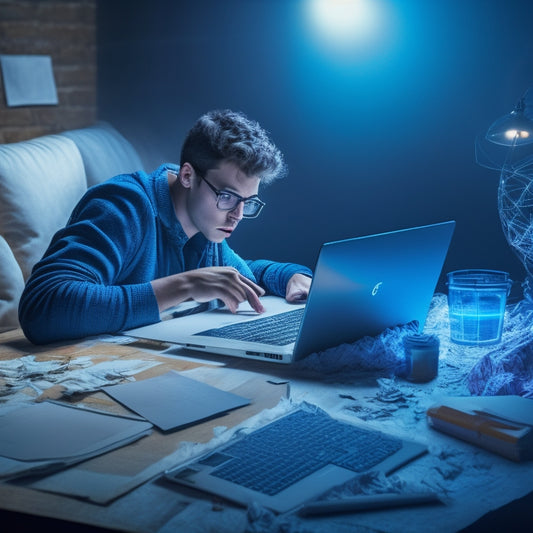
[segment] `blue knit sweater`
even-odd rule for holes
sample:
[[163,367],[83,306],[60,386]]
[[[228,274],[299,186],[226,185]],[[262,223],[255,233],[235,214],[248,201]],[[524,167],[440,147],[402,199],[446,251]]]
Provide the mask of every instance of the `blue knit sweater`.
[[[150,283],[152,280],[185,271],[187,258],[184,254],[184,247],[188,239],[175,215],[167,179],[167,169],[178,170],[175,165],[165,164],[149,175],[143,172],[118,176],[89,189],[74,210],[65,228],[57,232],[43,258],[35,265],[21,298],[19,308],[19,320],[25,334],[30,341],[38,344],[120,331],[160,321],[157,302]],[[278,263],[266,260],[244,261],[225,242],[215,243],[205,240],[196,267],[219,266],[233,266],[244,275],[258,283],[270,294],[284,296],[288,280],[296,273],[311,275],[311,271],[306,267],[289,263]]]

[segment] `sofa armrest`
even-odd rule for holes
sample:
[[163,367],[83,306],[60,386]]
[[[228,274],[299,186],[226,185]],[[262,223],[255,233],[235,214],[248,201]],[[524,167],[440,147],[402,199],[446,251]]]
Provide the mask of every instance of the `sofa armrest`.
[[24,286],[24,281],[22,272],[8,244],[0,234],[0,332],[19,327],[18,316],[18,305]]
[[0,145],[0,233],[7,242],[21,268],[24,279],[27,280],[35,263],[40,259],[46,250],[54,233],[65,225],[74,207],[86,190],[86,180],[82,158],[74,142],[68,138],[57,135],[49,135],[26,141],[9,144]]

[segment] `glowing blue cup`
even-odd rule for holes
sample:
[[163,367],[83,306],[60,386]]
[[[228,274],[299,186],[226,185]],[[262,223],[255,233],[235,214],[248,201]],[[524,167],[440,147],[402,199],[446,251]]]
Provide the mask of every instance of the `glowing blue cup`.
[[455,343],[469,345],[486,345],[500,342],[503,328],[505,309],[507,299],[512,283],[507,272],[488,270],[459,270],[447,274],[448,280],[448,298],[451,340]]

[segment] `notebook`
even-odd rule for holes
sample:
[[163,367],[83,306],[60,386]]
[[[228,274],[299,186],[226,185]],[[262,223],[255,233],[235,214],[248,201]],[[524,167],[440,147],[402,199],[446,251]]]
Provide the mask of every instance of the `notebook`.
[[[256,314],[247,303],[241,305],[235,315],[225,307],[168,320],[123,332],[130,336],[173,343],[192,350],[264,360],[280,363],[292,363],[312,353],[345,343],[353,342],[365,336],[375,336],[390,327],[416,322],[422,331],[431,300],[443,266],[455,225],[453,221],[326,243],[320,247],[309,295],[306,304],[290,304],[282,298],[271,296],[262,297],[265,313]],[[292,325],[292,336],[270,330],[276,324],[286,329]],[[235,330],[244,328],[248,331],[245,335]]]
[[314,405],[304,403],[277,419],[244,435],[238,432],[228,443],[203,456],[165,472],[165,478],[173,482],[220,496],[241,505],[246,506],[254,502],[278,513],[286,512],[365,472],[377,471],[387,475],[428,451],[425,446],[371,429],[366,426],[352,424],[332,417]]

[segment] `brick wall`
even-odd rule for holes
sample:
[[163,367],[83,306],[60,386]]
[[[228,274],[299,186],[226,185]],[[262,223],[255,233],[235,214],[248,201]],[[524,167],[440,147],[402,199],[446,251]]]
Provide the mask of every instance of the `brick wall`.
[[2,80],[0,75],[0,143],[14,142],[42,135],[90,125],[95,122],[97,115],[96,88],[97,67],[96,62],[96,0],[0,0],[0,54],[35,54],[51,56],[59,103],[55,106],[7,107]]

